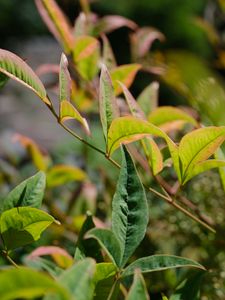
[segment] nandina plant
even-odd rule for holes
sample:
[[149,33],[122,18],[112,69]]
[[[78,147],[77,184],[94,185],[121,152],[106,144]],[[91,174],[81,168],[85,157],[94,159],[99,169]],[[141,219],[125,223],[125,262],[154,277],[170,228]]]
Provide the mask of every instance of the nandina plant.
[[[197,215],[177,200],[183,199],[182,188],[193,177],[212,168],[225,167],[225,160],[219,159],[220,147],[225,139],[225,126],[216,126],[204,127],[191,115],[184,110],[170,106],[158,107],[157,102],[158,83],[152,83],[135,99],[129,89],[135,78],[137,72],[142,70],[141,64],[117,65],[106,34],[122,26],[127,26],[133,30],[133,57],[137,56],[148,50],[153,38],[163,38],[159,32],[151,29],[141,29],[133,22],[119,16],[106,16],[101,19],[91,13],[87,1],[82,1],[83,12],[78,16],[73,28],[54,0],[35,0],[38,10],[51,31],[59,41],[64,49],[59,64],[59,82],[58,105],[54,105],[43,84],[35,72],[18,56],[6,50],[0,49],[0,86],[4,85],[8,79],[12,78],[33,91],[41,100],[59,124],[74,138],[101,155],[103,160],[107,160],[118,172],[118,178],[112,202],[110,225],[97,220],[88,212],[74,244],[73,256],[62,246],[45,245],[27,254],[22,264],[13,260],[13,253],[27,245],[40,239],[41,234],[50,226],[61,226],[72,232],[74,226],[66,224],[64,215],[52,208],[52,203],[46,202],[43,210],[42,202],[47,182],[47,189],[75,180],[85,182],[88,176],[85,171],[75,166],[65,165],[52,165],[33,140],[17,134],[17,139],[29,152],[35,165],[40,171],[17,186],[6,196],[1,204],[0,219],[1,254],[13,267],[6,267],[0,273],[0,299],[31,299],[35,298],[52,299],[75,299],[79,300],[98,299],[149,299],[149,292],[142,274],[176,268],[196,268],[201,270],[198,275],[205,271],[204,266],[188,258],[165,254],[135,258],[133,254],[145,236],[151,214],[151,206],[148,205],[146,193],[151,193],[162,199],[213,233],[216,231],[202,213]],[[97,113],[96,123],[100,124],[104,143],[99,147],[92,136],[92,125],[89,117]],[[170,186],[161,175],[163,170],[169,167],[175,172],[174,186]],[[170,299],[187,299],[187,289],[179,288]],[[183,134],[184,125],[188,131],[177,143],[173,139],[170,131],[175,130]],[[66,122],[70,119],[75,121],[84,131],[83,135]],[[152,177],[158,185],[158,190],[149,185],[148,175]],[[54,263],[41,258],[45,255],[52,256]],[[191,287],[191,281],[187,280],[182,284]],[[142,169],[147,167],[149,172],[144,175]],[[224,171],[220,168],[222,180],[224,180]],[[125,100],[121,106],[121,94]],[[193,297],[197,297],[199,290]]]

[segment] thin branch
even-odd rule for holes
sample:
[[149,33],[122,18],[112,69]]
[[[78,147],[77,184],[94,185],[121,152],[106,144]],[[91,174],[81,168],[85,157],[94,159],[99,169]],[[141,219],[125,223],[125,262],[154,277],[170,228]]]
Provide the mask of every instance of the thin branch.
[[3,250],[1,252],[4,258],[5,257],[14,267],[19,268],[19,267],[13,259],[9,256],[7,251]]

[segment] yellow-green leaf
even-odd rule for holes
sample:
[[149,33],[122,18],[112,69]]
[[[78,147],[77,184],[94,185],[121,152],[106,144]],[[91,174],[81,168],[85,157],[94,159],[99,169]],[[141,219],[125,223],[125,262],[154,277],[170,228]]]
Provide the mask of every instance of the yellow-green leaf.
[[182,175],[182,184],[188,175],[188,172],[192,170],[193,166],[208,159],[209,157],[213,155],[219,146],[224,142],[225,138],[225,126],[217,127],[212,126],[210,127],[197,129],[185,135],[181,140],[179,147],[179,155],[182,167],[181,173]]
[[89,126],[85,118],[83,118],[73,105],[68,101],[66,100],[62,100],[64,101],[60,102],[60,122],[63,122],[70,119],[74,119],[81,123],[87,134],[90,134],[90,131]]
[[48,187],[52,187],[65,184],[69,182],[76,181],[81,181],[85,180],[86,176],[87,176],[84,171],[77,167],[68,165],[54,165],[47,173],[47,183]]
[[45,212],[35,208],[31,207],[16,207],[18,208],[13,208],[2,213],[0,217],[0,232],[3,242],[4,246],[7,250],[11,250],[28,244],[38,240],[42,232],[50,225],[56,220],[51,216]]
[[134,79],[139,69],[140,71],[141,65],[139,64],[130,64],[126,65],[122,65],[111,70],[110,74],[112,79],[113,85],[115,92],[116,95],[118,95],[122,92],[122,88],[119,84],[118,81],[122,82],[127,88],[129,88],[133,82]]
[[62,45],[66,53],[69,54],[71,50],[73,47],[73,38],[72,29],[70,24],[62,10],[59,7],[55,0],[35,0],[36,5],[41,16],[48,28],[55,37]]
[[187,122],[192,124],[194,126],[198,126],[198,124],[196,120],[191,116],[187,113],[178,108],[170,106],[162,106],[164,107],[160,107],[150,113],[148,117],[149,122],[150,122],[158,126],[164,125],[171,122],[180,120],[181,121]]
[[163,170],[163,157],[158,146],[152,138],[146,137],[142,142],[145,153],[149,164],[151,168],[154,175],[156,175]]
[[134,279],[132,285],[126,298],[126,300],[135,300],[139,299],[144,300],[150,300],[145,282],[140,270],[138,269],[135,270]]
[[51,105],[51,104],[47,97],[46,91],[42,83],[38,77],[30,67],[19,57],[13,53],[3,49],[0,49],[0,72],[19,82],[27,87],[37,94],[46,104]]
[[98,40],[90,36],[80,36],[75,39],[73,50],[73,58],[76,65],[77,69],[83,78],[87,80],[91,80],[95,77],[98,72],[99,67],[98,66],[99,61],[100,57],[100,48]]
[[70,101],[71,93],[71,80],[70,75],[68,69],[68,62],[67,58],[63,52],[61,56],[60,66],[59,81],[59,85],[60,101],[61,101],[65,100]]

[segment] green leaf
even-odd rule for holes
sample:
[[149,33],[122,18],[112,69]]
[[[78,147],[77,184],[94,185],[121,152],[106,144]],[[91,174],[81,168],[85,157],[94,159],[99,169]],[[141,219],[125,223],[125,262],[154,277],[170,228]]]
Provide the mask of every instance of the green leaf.
[[94,295],[94,300],[107,300],[111,289],[114,283],[115,279],[116,272],[117,270],[114,264],[110,263],[100,263],[96,265],[96,272],[95,272],[93,281],[95,288],[94,292],[95,296]]
[[204,273],[200,271],[192,273],[180,283],[176,289],[175,293],[168,299],[170,300],[190,300],[188,299],[195,300],[200,300],[200,289]]
[[70,119],[74,119],[78,121],[83,127],[87,134],[90,134],[90,131],[89,126],[86,119],[82,117],[78,111],[69,101],[65,100],[64,100],[60,102],[60,122],[64,123],[63,122]]
[[65,184],[69,182],[78,181],[83,181],[85,180],[87,176],[85,172],[79,168],[74,166],[66,165],[54,165],[47,173],[47,186],[49,187],[53,187]]
[[113,262],[113,263],[119,267],[120,265],[122,255],[120,246],[119,242],[117,238],[111,230],[107,229],[93,228],[95,229],[91,229],[86,235],[86,238],[93,238],[97,240],[101,246],[106,252],[107,254]]
[[98,243],[95,239],[85,239],[85,234],[90,230],[94,228],[95,228],[95,224],[94,224],[92,215],[88,212],[87,211],[87,215],[79,233],[75,251],[74,258],[75,260],[79,260],[84,258],[87,257],[93,257],[97,262],[99,261],[103,261],[103,257],[102,256],[100,247]]
[[6,83],[9,79],[9,77],[2,73],[0,73],[0,89],[5,86]]
[[15,207],[23,206],[27,206],[31,207],[40,208],[44,194],[45,187],[46,183],[46,177],[44,172],[41,171],[29,178],[24,181],[17,186],[8,194],[4,200],[3,205],[3,211],[5,211]]
[[158,126],[175,121],[179,120],[190,123],[194,126],[198,126],[198,124],[195,119],[185,112],[175,107],[169,106],[162,106],[164,107],[160,107],[150,113],[148,117],[149,122],[157,126]]
[[35,299],[43,296],[50,293],[57,294],[59,300],[70,300],[69,296],[66,290],[58,284],[50,277],[44,273],[38,272],[27,268],[21,267],[19,268],[9,269],[0,272],[0,300],[23,299]]
[[144,279],[140,271],[141,270],[135,270],[134,279],[132,285],[126,298],[126,300],[135,300],[139,299],[144,300],[150,300],[146,286]]
[[192,172],[193,167],[197,164],[206,160],[213,155],[219,146],[224,142],[225,138],[225,126],[217,127],[210,127],[198,129],[187,134],[182,138],[179,147],[179,155],[182,167],[181,173],[182,177],[181,183],[184,183],[188,174],[188,173]]
[[56,220],[51,216],[45,212],[35,208],[27,207],[19,207],[17,208],[13,208],[2,213],[0,217],[0,233],[6,250],[12,250],[19,247],[23,246],[38,240],[42,232],[50,225]]
[[141,65],[137,64],[129,64],[127,65],[123,65],[115,68],[110,71],[110,74],[112,79],[114,90],[116,95],[119,95],[122,91],[122,89],[118,82],[119,81],[123,83],[127,88],[129,88],[133,82],[134,78],[135,78],[136,74],[141,67]]
[[59,81],[59,85],[60,101],[61,101],[65,100],[70,101],[71,95],[71,79],[70,74],[68,70],[68,62],[67,58],[64,53],[62,53],[61,58],[60,64]]
[[144,237],[149,219],[147,199],[145,193],[144,188],[138,175],[134,164],[130,155],[124,146],[122,153],[122,163],[120,173],[112,203],[112,231],[118,239],[122,252],[122,256],[119,267],[123,267],[140,243]]
[[99,98],[99,105],[100,117],[105,138],[107,139],[108,130],[114,118],[115,118],[119,116],[119,112],[114,94],[111,79],[108,71],[105,65],[102,66],[102,67],[100,79]]
[[45,103],[51,106],[51,104],[47,97],[46,91],[41,81],[40,80],[31,68],[19,57],[13,53],[3,49],[0,49],[0,73],[2,73],[15,80],[19,82],[27,87],[37,94]]
[[154,111],[158,106],[158,99],[159,83],[157,82],[153,82],[144,89],[139,96],[138,95],[137,101],[139,105],[144,112],[146,116],[148,116],[150,112]]
[[81,300],[89,300],[93,299],[93,284],[92,282],[94,275],[96,267],[95,262],[92,258],[87,258],[77,262],[70,268],[63,272],[61,276],[58,279],[58,280],[62,286],[66,287],[72,296],[72,298],[70,299]]
[[188,181],[193,177],[203,172],[213,168],[218,168],[225,167],[225,160],[223,161],[214,159],[210,159],[193,165],[192,169],[188,172],[183,183],[184,184]]
[[[216,159],[225,161],[225,155],[222,149],[220,147],[215,153],[214,155]],[[221,180],[221,182],[224,190],[225,192],[225,167],[221,167],[219,168],[219,172]]]
[[70,54],[71,49],[73,48],[73,40],[72,29],[65,15],[58,5],[55,0],[35,0],[36,5],[39,12],[43,20],[47,26],[50,31],[61,44],[67,54]]
[[205,270],[203,266],[196,262],[190,259],[177,256],[167,255],[154,255],[146,257],[145,257],[138,259],[132,263],[126,268],[122,274],[122,278],[133,274],[135,270],[136,269],[140,269],[142,273],[147,273],[164,270],[183,267],[191,267],[200,269]]
[[98,64],[100,57],[100,48],[98,40],[90,36],[80,36],[75,39],[75,40],[73,52],[73,58],[76,65],[77,69],[83,78],[87,80],[91,80],[97,75],[98,71]]
[[117,66],[113,51],[109,42],[108,38],[104,35],[102,36],[103,44],[103,61],[107,68],[110,70],[113,68],[115,68]]

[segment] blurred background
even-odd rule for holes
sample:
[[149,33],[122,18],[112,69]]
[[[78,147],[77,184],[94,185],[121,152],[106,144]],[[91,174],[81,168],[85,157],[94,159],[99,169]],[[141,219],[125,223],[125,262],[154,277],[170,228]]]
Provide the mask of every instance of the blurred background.
[[[136,97],[152,80],[160,82],[159,105],[190,106],[204,125],[225,125],[225,0],[138,0],[96,0],[91,3],[92,11],[101,16],[116,14],[126,17],[134,21],[140,26],[151,26],[160,31],[166,38],[163,42],[155,40],[148,55],[139,61],[146,66],[145,72],[139,73],[131,90]],[[225,222],[225,196],[217,171],[209,171],[191,181],[184,190],[184,194],[194,202],[200,210],[211,216],[217,228],[217,235],[210,233],[161,201],[151,196],[149,200],[152,203],[150,229],[137,254],[143,255],[151,253],[167,253],[186,256],[195,259],[211,270],[201,281],[202,297],[194,299],[212,300],[225,299],[225,242],[224,238]],[[11,141],[16,132],[29,137],[50,153],[55,162],[74,163],[82,167],[81,155],[84,149],[76,143],[57,125],[44,106],[34,94],[11,80],[0,92],[0,164],[1,178],[7,179],[10,184],[1,184],[1,193],[6,194],[11,185],[15,184],[34,170],[21,146]],[[38,13],[33,0],[0,0],[0,47],[11,51],[19,55],[35,70],[43,63],[59,64],[62,49],[49,32]],[[108,35],[110,41],[119,65],[132,62],[130,47],[130,29],[121,28]],[[170,292],[182,277],[184,271],[172,271],[148,276],[152,299],[159,299],[160,291]],[[108,204],[113,190],[116,174],[111,171],[106,176],[108,165],[99,167],[99,158],[93,160],[94,153],[87,154],[90,171],[92,167],[101,172],[100,177],[107,186],[108,190],[98,186],[99,190],[104,192],[105,200]],[[73,24],[80,11],[79,2],[74,0],[57,0],[60,6]],[[70,186],[59,192],[62,198],[74,189]],[[58,79],[45,77],[46,85]],[[166,71],[162,74],[157,70],[166,65]],[[96,184],[96,172],[89,175]],[[101,144],[102,140],[98,140],[98,128],[96,128],[96,142]],[[165,178],[170,178],[170,174],[164,174]],[[56,191],[52,194],[58,196]]]

